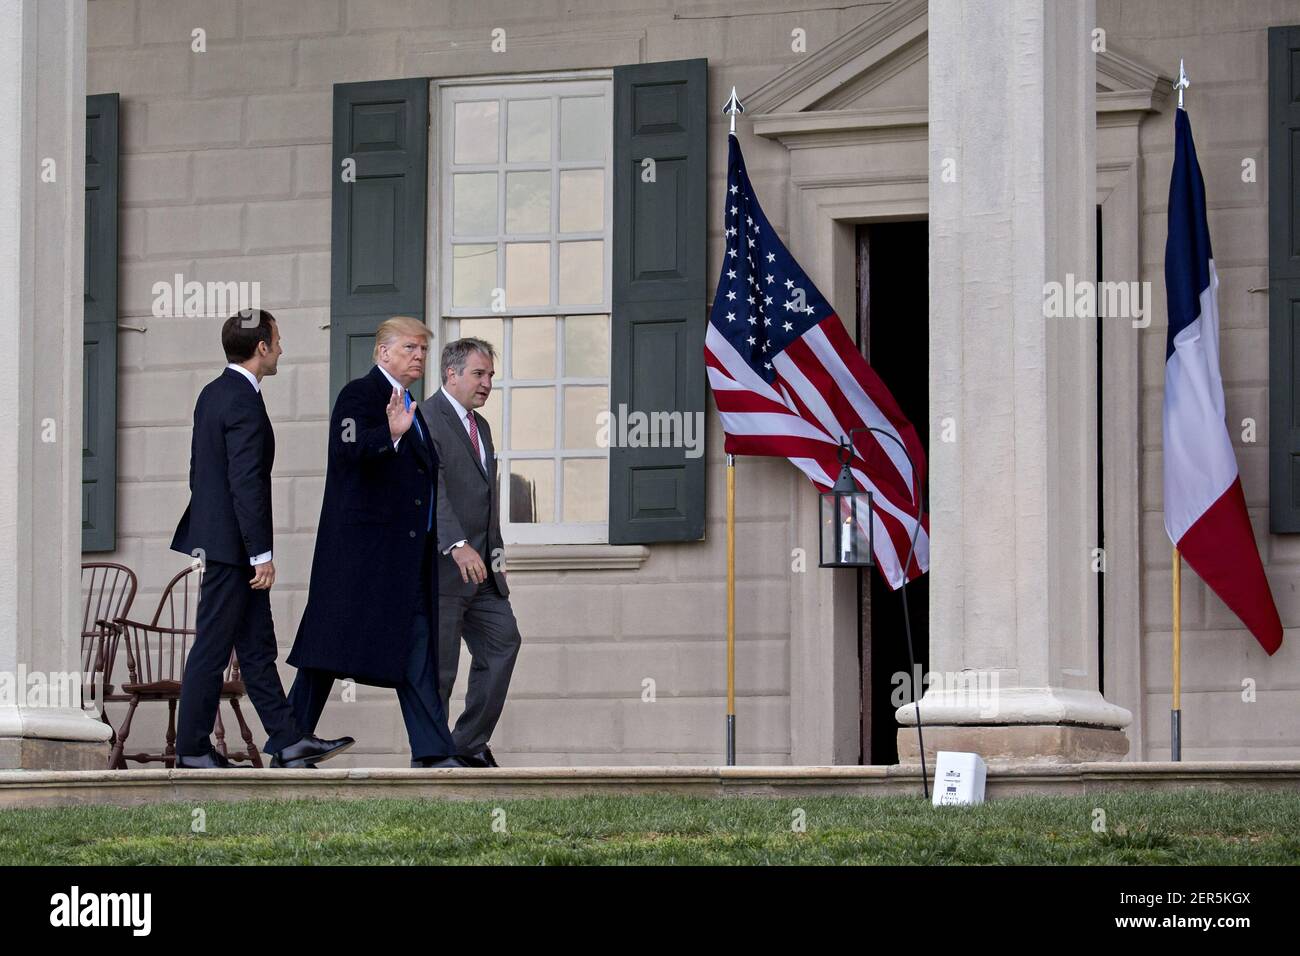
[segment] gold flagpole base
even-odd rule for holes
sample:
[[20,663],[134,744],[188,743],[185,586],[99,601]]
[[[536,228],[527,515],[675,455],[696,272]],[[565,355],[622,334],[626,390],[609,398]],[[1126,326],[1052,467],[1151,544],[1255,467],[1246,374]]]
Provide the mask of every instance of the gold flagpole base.
[[1172,616],[1173,630],[1172,653],[1172,697],[1171,720],[1171,760],[1181,762],[1181,565],[1180,554],[1175,546],[1172,558]]
[[735,455],[727,454],[727,528],[726,532],[727,566],[726,621],[727,718],[726,761],[728,766],[735,766]]

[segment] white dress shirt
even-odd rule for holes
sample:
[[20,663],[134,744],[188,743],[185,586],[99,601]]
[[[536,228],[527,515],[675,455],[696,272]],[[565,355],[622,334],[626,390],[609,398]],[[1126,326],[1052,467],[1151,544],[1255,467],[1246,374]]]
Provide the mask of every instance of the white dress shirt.
[[[376,362],[376,367],[380,370],[393,387],[401,390],[404,395],[409,394],[409,390],[403,386],[381,365]],[[394,449],[398,448],[402,436],[392,441]],[[412,406],[418,405],[412,395]],[[412,427],[418,427],[413,418]],[[436,493],[436,480],[435,478],[434,488]]]
[[[471,435],[470,417],[472,413],[461,405],[455,397],[450,394],[444,386],[441,391],[456,412],[461,423],[467,434]],[[485,473],[487,472],[485,448],[480,436],[478,443],[478,451],[481,464]],[[475,443],[472,436],[471,444]]]
[[[405,387],[392,375],[383,366],[376,363],[377,367],[394,388],[399,389],[403,395],[408,394],[408,389]],[[400,436],[392,441],[394,449],[398,448],[402,436]],[[416,404],[413,396],[412,398],[412,405]]]
[[[227,368],[235,371],[243,375],[252,385],[255,391],[260,393],[260,383],[255,375],[246,368],[241,365],[234,363],[228,363]],[[255,566],[272,561],[272,551],[268,551],[250,558],[250,564]]]
[[226,368],[236,371],[245,377],[250,383],[256,391],[260,393],[260,383],[255,375],[242,365],[231,363]]

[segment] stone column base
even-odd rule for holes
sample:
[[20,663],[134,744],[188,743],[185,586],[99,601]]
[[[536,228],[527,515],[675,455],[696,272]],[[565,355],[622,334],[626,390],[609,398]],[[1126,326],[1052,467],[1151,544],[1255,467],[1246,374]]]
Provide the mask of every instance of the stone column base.
[[78,707],[43,707],[0,705],[0,769],[89,770],[107,769],[110,752],[109,741],[112,729],[92,713]]
[[108,767],[109,749],[105,743],[24,737],[0,738],[0,770],[18,769],[35,770],[104,770]]
[[[932,768],[937,750],[977,753],[989,764],[1012,762],[1019,763],[1069,764],[1121,760],[1129,751],[1130,743],[1123,730],[1072,725],[1025,724],[1007,725],[922,725],[927,762]],[[912,764],[920,763],[916,726],[899,727],[897,738],[900,763]]]

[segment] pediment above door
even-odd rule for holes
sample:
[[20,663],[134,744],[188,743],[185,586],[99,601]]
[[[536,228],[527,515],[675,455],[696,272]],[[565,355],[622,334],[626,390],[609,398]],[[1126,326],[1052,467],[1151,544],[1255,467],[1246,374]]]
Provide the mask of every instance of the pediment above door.
[[[927,124],[928,80],[928,0],[898,0],[742,98],[757,135],[784,140],[816,135],[911,129]],[[1107,49],[1097,54],[1097,114],[1141,113],[1161,110],[1173,86],[1157,67],[1107,41]]]

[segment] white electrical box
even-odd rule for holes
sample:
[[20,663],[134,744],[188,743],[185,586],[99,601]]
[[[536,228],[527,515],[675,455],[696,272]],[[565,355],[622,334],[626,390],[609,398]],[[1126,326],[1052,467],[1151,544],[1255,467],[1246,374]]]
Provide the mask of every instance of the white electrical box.
[[934,780],[933,806],[982,804],[984,800],[987,766],[979,755],[972,753],[939,751],[937,755]]

